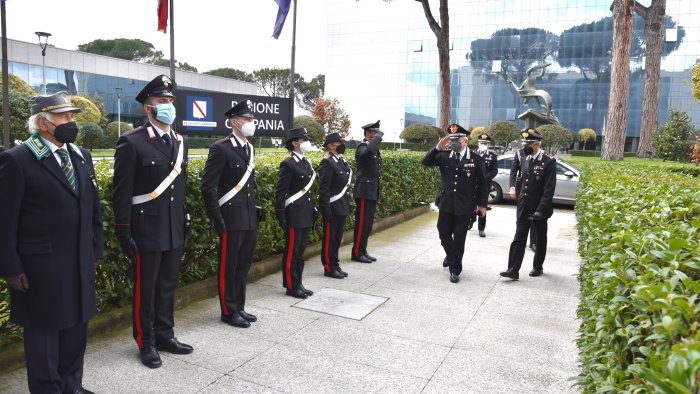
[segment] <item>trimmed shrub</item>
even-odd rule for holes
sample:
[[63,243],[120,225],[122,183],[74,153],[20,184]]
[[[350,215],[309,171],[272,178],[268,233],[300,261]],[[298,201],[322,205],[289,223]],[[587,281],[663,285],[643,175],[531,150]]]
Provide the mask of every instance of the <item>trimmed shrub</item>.
[[512,142],[520,138],[520,131],[517,125],[510,121],[497,121],[488,127],[488,133],[492,138],[494,145],[503,147],[508,150]]
[[305,115],[302,115],[294,117],[294,128],[305,128],[310,137],[312,141],[320,145],[323,143],[326,134],[324,129],[322,125],[317,121],[313,117]]
[[417,124],[413,124],[407,127],[400,133],[399,138],[418,145],[419,150],[423,150],[424,146],[431,143],[437,143],[438,139],[444,136],[446,134],[442,130],[434,126],[419,123]]
[[82,109],[82,112],[75,114],[74,118],[76,122],[91,123],[100,123],[102,118],[102,114],[100,110],[90,99],[80,96],[71,96],[71,101],[72,105],[81,109]]
[[682,111],[671,110],[668,121],[659,128],[654,140],[654,147],[657,157],[667,160],[682,162],[689,162],[691,158],[692,146],[694,143],[694,138],[698,135],[698,131],[692,123],[688,114]]
[[[599,150],[569,150],[568,152],[571,156],[586,157],[601,157],[601,151]],[[624,152],[623,155],[625,157],[636,157],[636,152]]]
[[577,340],[581,370],[578,382],[584,392],[625,392],[696,393],[700,387],[700,332],[697,325],[700,320],[700,233],[700,183],[695,175],[685,175],[669,169],[644,165],[625,165],[604,163],[584,166],[578,190],[576,212],[578,221],[579,253],[582,258],[580,276],[581,298],[577,313],[581,323]]
[[557,125],[553,125],[545,125],[539,126],[536,130],[542,135],[541,146],[546,153],[553,156],[561,150],[568,149],[574,139],[573,133],[569,130],[563,127]]
[[[384,151],[383,156],[381,197],[378,202],[376,220],[429,203],[433,198],[439,183],[439,173],[425,167],[420,163],[424,153]],[[105,312],[131,303],[133,285],[130,272],[131,263],[120,250],[113,226],[114,216],[112,208],[112,162],[103,159],[95,163],[105,230],[105,250],[103,258],[96,271],[98,310]],[[187,210],[193,218],[193,229],[182,260],[189,265],[179,277],[179,286],[201,280],[216,275],[218,236],[211,221],[207,217],[200,189],[200,181],[206,158],[200,157],[189,159],[186,199]],[[284,235],[274,215],[274,198],[280,163],[286,153],[265,153],[256,156],[256,191],[258,204],[266,209],[266,217],[260,225],[254,257],[256,261],[284,251]],[[0,346],[21,337],[21,329],[8,323],[9,313],[9,296],[5,280],[0,282]],[[321,152],[311,152],[308,156],[316,170],[325,153]],[[323,226],[319,223],[311,234],[310,242],[317,242],[321,236]],[[354,215],[349,215],[344,230],[353,229]],[[348,150],[346,156],[354,169],[354,150]]]
[[[32,96],[28,93],[11,90],[9,92],[9,103],[10,115],[9,119],[10,125],[10,142],[11,146],[4,148],[9,148],[14,145],[14,140],[23,140],[29,137],[29,132],[27,122],[30,115],[30,106],[29,102]],[[0,125],[5,121],[0,110]],[[2,105],[3,99],[0,93],[0,106]],[[0,139],[0,144],[2,143]]]
[[92,150],[98,147],[103,138],[103,131],[100,126],[94,123],[78,123],[79,131],[77,140],[77,144],[85,148],[85,149]]

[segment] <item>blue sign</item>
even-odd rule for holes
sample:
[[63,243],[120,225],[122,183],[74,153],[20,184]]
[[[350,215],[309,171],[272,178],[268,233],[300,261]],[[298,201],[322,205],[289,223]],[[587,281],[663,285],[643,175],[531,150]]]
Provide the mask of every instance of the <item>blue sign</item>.
[[212,131],[217,127],[217,123],[214,119],[214,103],[212,97],[200,96],[186,96],[186,117],[181,124],[189,130],[204,131]]

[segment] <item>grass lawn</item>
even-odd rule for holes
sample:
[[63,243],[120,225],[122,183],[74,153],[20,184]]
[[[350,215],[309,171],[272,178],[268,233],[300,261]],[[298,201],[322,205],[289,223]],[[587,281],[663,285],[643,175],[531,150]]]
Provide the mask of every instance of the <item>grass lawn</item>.
[[[681,163],[670,161],[664,161],[660,159],[645,159],[633,157],[635,158],[625,158],[617,163],[624,164],[645,165],[659,167],[693,167],[695,164],[687,163]],[[568,156],[561,158],[566,162],[570,163],[579,168],[587,164],[594,164],[592,165],[612,162],[602,160],[598,157],[590,157]]]

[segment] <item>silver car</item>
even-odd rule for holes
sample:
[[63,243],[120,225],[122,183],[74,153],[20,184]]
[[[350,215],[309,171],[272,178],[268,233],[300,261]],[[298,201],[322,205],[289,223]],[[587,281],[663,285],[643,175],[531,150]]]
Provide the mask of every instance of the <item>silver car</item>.
[[[575,205],[576,192],[578,186],[580,171],[572,165],[558,158],[556,160],[556,176],[557,182],[553,202],[558,204]],[[509,193],[510,171],[512,166],[514,153],[498,156],[498,173],[492,181],[489,197],[489,203],[497,203],[504,199],[511,199]]]

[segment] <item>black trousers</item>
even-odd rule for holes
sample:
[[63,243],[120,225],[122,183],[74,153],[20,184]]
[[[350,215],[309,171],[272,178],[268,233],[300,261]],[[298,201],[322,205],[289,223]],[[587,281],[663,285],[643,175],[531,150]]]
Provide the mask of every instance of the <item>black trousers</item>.
[[470,215],[454,215],[443,211],[439,211],[437,226],[439,237],[449,263],[449,268],[450,272],[459,275],[462,270],[462,260],[464,252],[466,236],[468,229]]
[[220,246],[218,252],[218,290],[221,310],[221,314],[225,316],[234,315],[243,310],[245,306],[246,288],[248,280],[248,275],[252,260],[257,237],[257,230],[250,230],[248,231],[233,231],[223,233],[220,238]]
[[31,393],[70,393],[74,392],[82,387],[84,356],[87,338],[87,323],[79,323],[69,328],[60,330],[37,328],[24,328],[24,346],[27,370],[28,386]]
[[134,274],[135,278],[133,310],[133,335],[140,349],[149,346],[154,346],[157,339],[166,340],[174,337],[173,327],[174,323],[173,313],[174,305],[174,292],[177,284],[179,269],[181,265],[182,247],[174,250],[158,252],[144,252],[136,255]]
[[372,230],[376,208],[377,200],[369,200],[362,198],[364,199],[355,199],[356,203],[354,231],[354,238],[352,252],[352,257],[359,257],[362,255],[367,254],[367,248],[368,238]]
[[330,272],[335,269],[339,268],[339,249],[342,241],[344,224],[346,220],[346,216],[331,215],[330,220],[324,220],[324,227],[322,243],[322,251],[321,260],[324,268],[324,272]]
[[303,254],[307,244],[311,228],[299,228],[287,227],[285,230],[285,252],[282,258],[283,272],[283,286],[288,289],[297,289],[302,282],[302,277],[304,266]]
[[526,218],[519,218],[516,222],[516,230],[515,235],[510,247],[509,255],[508,268],[518,272],[521,267],[526,247],[528,235],[532,227],[536,240],[535,247],[535,252],[533,260],[533,268],[542,269],[546,254],[547,242],[547,220],[531,221]]

